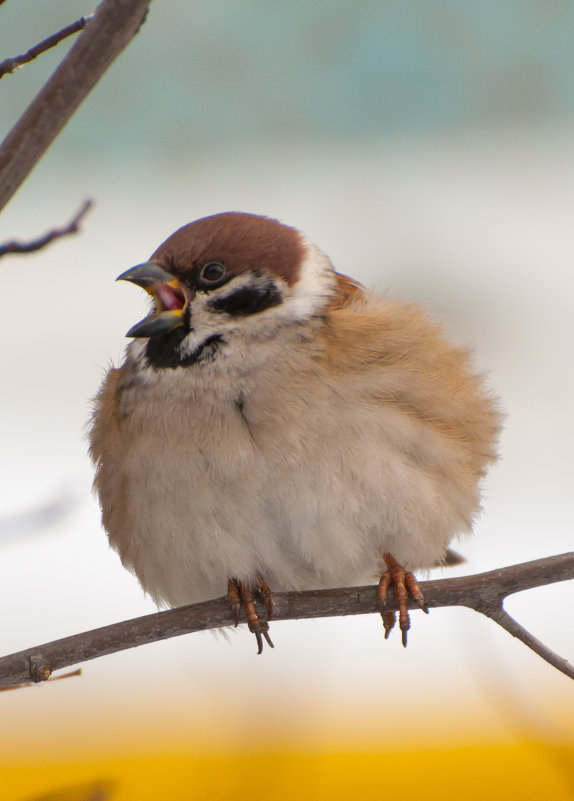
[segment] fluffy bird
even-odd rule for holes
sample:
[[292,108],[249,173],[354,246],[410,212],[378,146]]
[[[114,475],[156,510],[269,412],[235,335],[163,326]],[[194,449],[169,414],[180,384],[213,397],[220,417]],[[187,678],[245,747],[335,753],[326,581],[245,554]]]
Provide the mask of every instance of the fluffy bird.
[[480,509],[480,481],[495,458],[500,419],[496,401],[473,366],[468,351],[451,343],[441,325],[421,308],[368,292],[357,282],[336,272],[328,257],[297,230],[270,218],[235,211],[199,219],[179,229],[157,249],[150,259],[118,276],[145,289],[153,298],[151,313],[127,332],[130,342],[122,366],[108,371],[96,400],[89,439],[103,524],[124,565],[135,573],[144,589],[159,603],[178,606],[218,597],[227,590],[238,622],[241,604],[261,652],[264,638],[271,646],[267,621],[257,614],[253,599],[261,595],[272,616],[272,591],[359,585],[379,579],[379,602],[387,637],[395,618],[386,608],[387,591],[392,585],[398,602],[403,645],[409,628],[408,593],[424,609],[424,599],[412,571],[443,562],[453,536],[469,531]]

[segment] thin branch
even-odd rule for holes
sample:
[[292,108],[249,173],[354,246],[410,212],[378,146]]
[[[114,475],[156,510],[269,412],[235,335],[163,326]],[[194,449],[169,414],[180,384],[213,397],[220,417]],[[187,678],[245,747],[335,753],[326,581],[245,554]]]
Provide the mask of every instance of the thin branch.
[[24,54],[14,57],[6,59],[0,63],[0,79],[6,74],[14,73],[18,69],[25,64],[33,60],[46,51],[53,48],[66,38],[76,33],[84,28],[88,20],[92,19],[93,14],[83,17],[50,36],[33,47]]
[[94,17],[88,21],[84,31],[51,78],[37,95],[8,135],[0,147],[0,210],[4,207],[66,124],[74,112],[103,75],[111,64],[137,33],[145,19],[151,0],[103,0],[96,10]]
[[[66,679],[73,677],[82,676],[82,668],[79,668],[71,672],[54,676],[50,676],[43,680],[48,681],[56,681]],[[0,687],[0,692],[12,691],[14,690],[21,689],[26,687],[33,686],[33,682],[28,682],[23,684],[19,684]]]
[[14,254],[29,253],[43,248],[53,241],[62,237],[75,233],[79,230],[80,223],[93,204],[92,200],[88,199],[82,205],[76,214],[66,226],[53,229],[37,239],[29,242],[10,241],[0,245],[0,258],[8,254]]
[[574,666],[551,650],[535,637],[512,617],[501,607],[497,610],[487,615],[513,636],[517,638],[547,662],[568,676],[574,679]]
[[[233,625],[233,612],[226,597],[157,613],[75,635],[0,658],[0,686],[42,681],[49,677],[53,671],[126,649],[188,633]],[[574,678],[574,667],[542,646],[533,647],[534,638],[523,636],[524,630],[516,624],[512,630],[505,614],[500,614],[502,600],[510,594],[540,586],[574,578],[574,552],[572,552],[467,577],[420,582],[428,607],[463,606],[479,611],[497,622],[569,677]],[[376,586],[335,589],[274,594],[274,621],[378,613]],[[262,621],[266,616],[265,606],[258,606],[258,613]],[[389,611],[397,608],[392,596],[388,604]],[[243,612],[240,622],[246,622]]]

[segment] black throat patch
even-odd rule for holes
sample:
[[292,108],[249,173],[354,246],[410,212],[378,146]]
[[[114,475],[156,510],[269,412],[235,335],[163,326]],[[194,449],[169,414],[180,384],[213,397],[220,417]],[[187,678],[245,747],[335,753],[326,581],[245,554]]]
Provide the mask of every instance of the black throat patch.
[[187,367],[202,361],[213,361],[223,341],[222,335],[218,334],[211,335],[196,350],[183,358],[180,352],[180,345],[188,332],[181,327],[169,333],[150,338],[146,347],[146,360],[153,369],[174,369],[178,367]]

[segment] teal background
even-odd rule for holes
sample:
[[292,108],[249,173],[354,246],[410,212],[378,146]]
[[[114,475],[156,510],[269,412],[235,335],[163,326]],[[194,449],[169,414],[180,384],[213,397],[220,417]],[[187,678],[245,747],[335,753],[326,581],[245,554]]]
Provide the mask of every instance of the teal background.
[[[155,0],[143,30],[83,106],[63,136],[68,156],[86,157],[104,149],[106,159],[127,162],[143,157],[168,163],[181,157],[205,158],[207,154],[229,152],[236,154],[264,146],[311,142],[379,140],[388,137],[415,136],[446,131],[569,122],[574,112],[574,5],[568,0],[482,0],[395,1],[269,2],[262,0]],[[0,9],[0,54],[15,55],[93,8],[76,0],[10,0]],[[0,126],[4,132],[69,46],[65,44],[1,83]]]

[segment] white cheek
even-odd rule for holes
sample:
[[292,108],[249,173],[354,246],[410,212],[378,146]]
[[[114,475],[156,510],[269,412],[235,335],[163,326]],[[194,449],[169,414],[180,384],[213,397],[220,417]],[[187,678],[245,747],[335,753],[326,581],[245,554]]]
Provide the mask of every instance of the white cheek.
[[191,304],[191,310],[190,320],[191,330],[183,341],[180,350],[183,357],[189,356],[205,343],[206,339],[213,335],[219,334],[223,336],[232,334],[238,326],[237,322],[227,315],[218,314],[213,312],[208,305],[213,299],[214,293],[208,294],[197,294]]
[[287,291],[283,306],[293,320],[300,321],[306,320],[318,313],[328,305],[336,286],[335,271],[327,255],[305,238],[303,242],[306,250],[306,255],[301,265],[299,279],[295,285]]
[[[225,361],[227,370],[239,359],[245,365],[263,359],[264,343],[273,341],[280,331],[285,332],[286,327],[305,322],[316,316],[329,304],[336,286],[336,274],[327,256],[307,240],[303,240],[305,254],[297,283],[291,287],[283,280],[276,277],[275,281],[282,294],[282,302],[256,314],[234,317],[228,314],[215,313],[209,306],[215,298],[228,296],[230,290],[229,285],[207,295],[199,295],[195,297],[191,307],[191,324],[193,328],[182,344],[182,355],[188,355],[201,346],[210,335],[221,334],[226,346],[222,348],[220,360]],[[233,280],[233,290],[252,285],[253,281],[251,274],[246,274]]]

